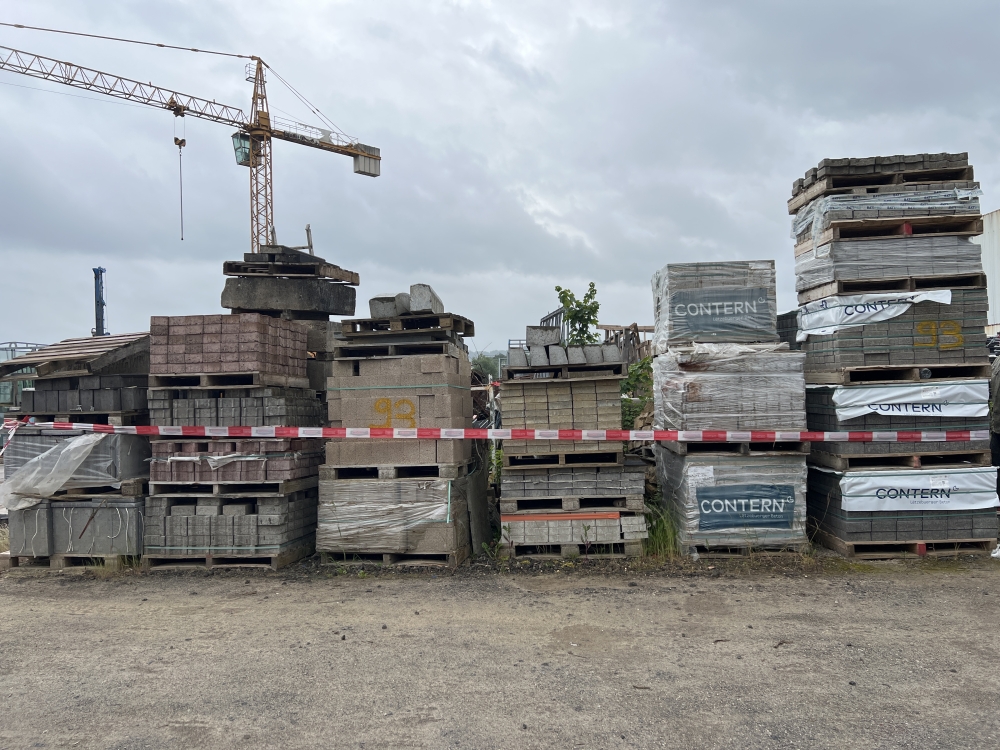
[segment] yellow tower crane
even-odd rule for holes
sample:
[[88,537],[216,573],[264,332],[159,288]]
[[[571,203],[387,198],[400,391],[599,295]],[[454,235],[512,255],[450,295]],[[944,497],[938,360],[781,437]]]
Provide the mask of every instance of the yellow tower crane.
[[[274,227],[271,140],[276,139],[354,157],[354,173],[375,177],[380,175],[380,152],[378,148],[365,145],[334,128],[323,128],[271,117],[268,107],[265,82],[265,69],[273,71],[261,58],[252,55],[246,69],[248,81],[254,84],[249,117],[239,108],[73,64],[6,47],[0,46],[0,69],[50,81],[168,110],[178,117],[191,116],[236,127],[232,137],[237,163],[250,168],[250,201],[251,253],[258,253],[260,246],[272,244],[271,235]],[[184,140],[175,138],[176,145],[183,146]]]

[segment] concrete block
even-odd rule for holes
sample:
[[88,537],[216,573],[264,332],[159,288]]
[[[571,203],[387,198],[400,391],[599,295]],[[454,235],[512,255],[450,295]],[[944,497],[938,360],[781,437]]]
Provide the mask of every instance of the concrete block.
[[564,365],[568,363],[567,351],[563,346],[553,345],[547,347],[549,361],[551,365]]
[[603,344],[602,349],[603,361],[606,362],[612,363],[621,361],[621,354],[616,344]]
[[170,517],[187,516],[193,516],[197,515],[197,505],[189,504],[183,505],[175,505],[170,508]]
[[414,313],[419,313],[424,312],[438,314],[444,313],[445,309],[442,300],[430,286],[426,284],[415,284],[410,286],[410,311]]
[[533,367],[543,367],[549,365],[549,361],[545,346],[540,345],[530,346],[530,365]]
[[567,356],[569,364],[585,364],[588,362],[583,346],[571,346],[567,348]]
[[377,295],[369,300],[369,307],[371,318],[386,318],[397,317],[406,313],[410,312],[410,293],[402,292],[400,293],[385,293]]
[[561,328],[557,326],[526,326],[526,342],[529,347],[537,345],[544,346],[560,344],[561,338]]
[[354,315],[356,303],[356,287],[317,278],[244,277],[229,277],[226,282],[221,298],[222,307],[233,310],[279,312],[284,310],[329,315]]
[[591,364],[604,363],[602,347],[601,345],[584,345],[583,350],[585,357],[586,363]]
[[528,367],[527,355],[524,349],[520,348],[512,348],[508,350],[508,367]]

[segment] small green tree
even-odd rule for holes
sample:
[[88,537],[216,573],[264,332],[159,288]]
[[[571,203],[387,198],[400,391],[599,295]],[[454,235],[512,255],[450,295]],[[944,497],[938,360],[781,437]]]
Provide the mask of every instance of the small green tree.
[[588,291],[582,299],[578,299],[571,290],[556,286],[555,288],[564,311],[564,319],[569,325],[569,334],[566,343],[574,346],[599,343],[599,336],[597,332],[589,330],[598,323],[598,312],[601,304],[596,300],[596,286],[594,282],[590,282]]
[[479,352],[471,361],[472,370],[478,370],[491,381],[499,380],[499,371],[497,359],[488,355],[486,352]]
[[629,366],[627,378],[621,382],[622,408],[622,429],[633,429],[634,421],[646,407],[652,397],[653,380],[652,375],[652,357],[647,357]]

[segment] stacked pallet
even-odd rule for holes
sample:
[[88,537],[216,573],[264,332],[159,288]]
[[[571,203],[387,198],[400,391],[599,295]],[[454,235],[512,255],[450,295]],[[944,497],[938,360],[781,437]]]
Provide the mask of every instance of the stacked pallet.
[[[266,438],[240,439],[189,439],[165,437],[153,440],[149,497],[146,504],[144,564],[148,567],[258,565],[276,568],[312,553],[314,548],[318,494],[318,467],[323,457],[321,440]],[[307,382],[307,327],[301,323],[256,312],[227,315],[156,317],[151,320],[151,368],[149,398],[151,423],[158,426],[322,426],[322,404]]]
[[881,556],[923,550],[989,547],[996,537],[996,479],[987,440],[943,441],[944,431],[989,429],[989,369],[985,335],[987,294],[979,247],[970,239],[982,232],[978,186],[965,153],[826,160],[796,183],[788,206],[793,218],[799,310],[781,317],[781,336],[806,354],[807,406],[809,429],[831,431],[940,431],[942,441],[815,443],[810,456],[809,517],[821,542],[848,554]]
[[[484,461],[475,459],[472,441],[420,439],[337,439],[326,443],[326,463],[320,467],[318,549],[327,562],[374,559],[388,563],[443,563],[453,567],[462,563],[487,537],[481,526],[486,522]],[[323,361],[328,376],[325,382],[329,427],[401,428],[415,432],[420,428],[468,428],[472,426],[471,368],[463,338],[475,334],[471,320],[445,312],[443,303],[428,285],[413,285],[408,293],[380,295],[370,301],[371,318],[342,321],[336,337],[329,340]]]
[[[0,487],[0,506],[9,508],[12,565],[31,563],[60,567],[102,560],[108,566],[118,566],[124,557],[142,554],[142,511],[149,470],[149,439],[134,435],[96,434],[82,430],[55,430],[24,423],[14,431],[3,455],[5,481]],[[138,333],[65,340],[3,363],[3,376],[32,368],[33,387],[22,390],[20,406],[4,415],[21,421],[91,423],[121,426],[149,425],[146,397],[149,363],[149,334]]]
[[[643,492],[645,464],[637,457],[624,455],[622,443],[580,441],[508,440],[503,443],[503,463],[500,498],[502,541],[511,556],[523,554],[596,555],[640,555],[647,533]],[[525,346],[511,346],[501,396],[505,429],[575,430],[621,429],[621,382],[625,373],[616,345],[562,346],[559,327],[531,326],[526,329]]]
[[670,264],[653,276],[656,319],[654,378],[654,428],[667,430],[744,432],[745,440],[730,442],[661,441],[653,447],[664,502],[675,518],[680,545],[692,553],[741,554],[753,548],[798,548],[806,542],[805,526],[806,455],[809,443],[781,440],[780,433],[766,442],[756,441],[749,431],[797,431],[805,429],[804,356],[777,341],[774,264],[770,261],[720,263]]
[[4,454],[5,481],[0,492],[0,504],[9,508],[10,564],[41,563],[58,569],[99,559],[109,567],[120,567],[123,558],[142,555],[144,499],[149,471],[150,441],[137,435],[91,433],[80,430],[61,430],[24,426],[16,430]]

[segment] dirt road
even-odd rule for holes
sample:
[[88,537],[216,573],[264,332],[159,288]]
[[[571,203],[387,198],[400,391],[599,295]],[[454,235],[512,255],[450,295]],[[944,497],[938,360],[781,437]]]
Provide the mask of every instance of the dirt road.
[[0,577],[0,748],[867,748],[989,748],[1000,738],[1000,685],[997,634],[1000,613],[1000,562],[982,560],[968,563],[899,565],[818,574],[701,570],[696,574],[585,575],[574,570],[541,575],[480,573],[367,576],[321,573],[137,575],[109,579],[12,571]]

